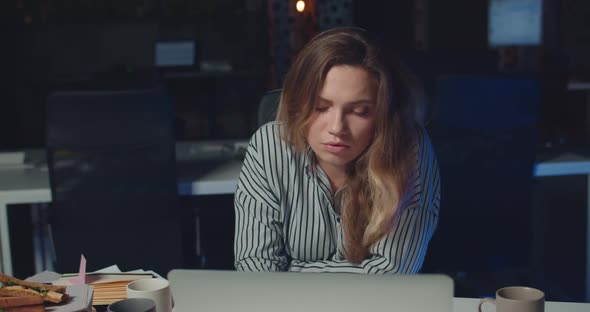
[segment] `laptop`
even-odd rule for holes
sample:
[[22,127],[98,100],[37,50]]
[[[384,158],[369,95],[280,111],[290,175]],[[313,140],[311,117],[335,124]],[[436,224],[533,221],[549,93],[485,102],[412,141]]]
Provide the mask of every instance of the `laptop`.
[[376,311],[453,312],[453,280],[445,275],[403,275],[395,276],[335,273],[288,273],[284,272],[260,273],[229,271],[195,270],[172,270],[168,275],[175,304],[174,312],[198,311],[203,312],[221,311],[226,312],[236,311],[245,312],[292,312],[332,311],[345,312]]

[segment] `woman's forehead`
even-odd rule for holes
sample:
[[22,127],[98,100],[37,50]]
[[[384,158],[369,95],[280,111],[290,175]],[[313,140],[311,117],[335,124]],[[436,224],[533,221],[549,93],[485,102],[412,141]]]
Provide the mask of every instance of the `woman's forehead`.
[[360,66],[339,65],[331,68],[328,72],[323,82],[318,91],[318,97],[330,101],[338,99],[348,99],[349,101],[366,100],[374,100],[377,92],[377,79],[367,70]]

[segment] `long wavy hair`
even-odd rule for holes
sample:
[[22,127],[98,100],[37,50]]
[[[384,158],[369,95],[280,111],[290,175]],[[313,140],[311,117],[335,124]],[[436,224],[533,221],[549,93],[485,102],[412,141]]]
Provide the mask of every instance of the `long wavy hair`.
[[331,68],[338,65],[360,66],[376,77],[377,84],[377,93],[375,117],[375,127],[372,141],[366,150],[348,165],[347,172],[348,180],[347,187],[343,189],[341,208],[345,245],[346,257],[350,262],[359,263],[368,257],[370,247],[391,230],[399,217],[402,197],[406,190],[412,165],[411,149],[415,140],[415,113],[410,101],[402,100],[405,91],[401,84],[389,73],[396,71],[396,59],[392,53],[385,57],[383,52],[365,30],[357,28],[335,28],[316,35],[296,56],[285,78],[276,120],[284,125],[283,139],[290,143],[297,151],[304,152],[308,145],[306,140],[310,118],[314,110],[318,96],[326,76]]

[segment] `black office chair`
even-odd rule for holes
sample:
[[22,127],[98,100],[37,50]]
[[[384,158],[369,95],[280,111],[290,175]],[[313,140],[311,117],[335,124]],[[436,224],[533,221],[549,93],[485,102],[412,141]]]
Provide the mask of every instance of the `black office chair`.
[[275,89],[265,93],[262,97],[259,104],[258,108],[257,121],[259,127],[271,121],[275,121],[281,94],[281,89]]
[[537,132],[536,122],[540,99],[539,82],[534,78],[522,77],[452,75],[441,77],[437,85],[437,111],[433,121],[428,128],[439,162],[441,181],[441,210],[438,228],[430,244],[423,271],[445,273],[454,276],[457,296],[476,296],[493,295],[495,289],[510,284],[533,284],[534,280],[531,255],[533,239],[532,206],[533,168],[536,154]]
[[122,270],[151,269],[165,276],[170,269],[184,267],[183,240],[180,209],[177,200],[177,189],[175,159],[175,143],[172,104],[160,89],[146,90],[57,92],[47,98],[47,136],[46,147],[51,188],[53,200],[50,210],[50,222],[56,256],[56,271],[61,272],[77,272],[81,253],[87,258],[88,272],[117,263]]

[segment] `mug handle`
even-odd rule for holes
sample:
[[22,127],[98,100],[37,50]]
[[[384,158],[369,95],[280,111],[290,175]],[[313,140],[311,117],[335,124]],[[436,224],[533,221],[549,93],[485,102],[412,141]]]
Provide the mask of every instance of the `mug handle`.
[[488,302],[493,303],[495,306],[496,300],[497,299],[491,298],[485,298],[481,299],[478,305],[478,312],[482,312],[481,306],[482,308],[483,303]]

